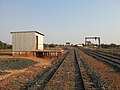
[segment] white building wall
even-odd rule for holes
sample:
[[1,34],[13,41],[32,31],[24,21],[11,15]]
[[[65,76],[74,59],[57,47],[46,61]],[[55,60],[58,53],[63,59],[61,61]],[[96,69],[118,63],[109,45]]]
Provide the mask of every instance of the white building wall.
[[43,46],[44,40],[44,36],[37,33],[34,34],[37,36],[38,36],[38,50],[43,50],[44,48],[44,44]]

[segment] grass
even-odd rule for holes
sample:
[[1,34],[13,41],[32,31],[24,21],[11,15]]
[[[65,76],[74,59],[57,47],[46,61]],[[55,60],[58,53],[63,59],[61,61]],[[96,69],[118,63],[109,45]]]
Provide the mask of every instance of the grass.
[[12,49],[0,49],[0,55],[12,55]]
[[0,70],[10,70],[23,69],[33,65],[37,63],[38,62],[33,61],[29,59],[15,58],[10,58],[8,59],[0,59]]
[[0,52],[12,52],[12,49],[0,49]]

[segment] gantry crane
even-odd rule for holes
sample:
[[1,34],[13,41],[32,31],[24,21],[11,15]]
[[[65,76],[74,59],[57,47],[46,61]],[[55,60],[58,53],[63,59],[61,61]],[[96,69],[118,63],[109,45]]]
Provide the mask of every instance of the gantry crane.
[[98,44],[99,46],[98,47],[100,48],[100,37],[85,37],[85,46],[87,43],[87,39],[93,39],[97,40],[98,38]]

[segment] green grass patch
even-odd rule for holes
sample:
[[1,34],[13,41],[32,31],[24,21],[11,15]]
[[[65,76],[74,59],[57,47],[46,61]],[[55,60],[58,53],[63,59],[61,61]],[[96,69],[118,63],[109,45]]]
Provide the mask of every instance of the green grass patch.
[[7,59],[0,59],[0,70],[11,70],[18,69],[22,69],[26,68],[35,64],[36,64],[38,63],[29,59],[17,58],[9,58]]
[[0,52],[12,52],[12,49],[0,49]]

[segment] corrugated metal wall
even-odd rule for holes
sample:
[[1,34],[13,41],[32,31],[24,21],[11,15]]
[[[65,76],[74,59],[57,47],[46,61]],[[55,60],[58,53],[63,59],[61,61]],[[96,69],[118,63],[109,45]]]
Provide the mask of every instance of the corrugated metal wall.
[[13,33],[12,36],[13,50],[14,51],[34,51],[35,49],[35,32],[32,32],[28,33]]
[[18,32],[16,33],[12,33],[12,39],[13,51],[35,51],[36,49],[36,36],[38,36],[38,48],[39,50],[43,50],[43,42],[44,36],[39,34],[35,32],[29,32],[25,33],[27,32],[23,33],[25,32],[20,33],[22,32]]

